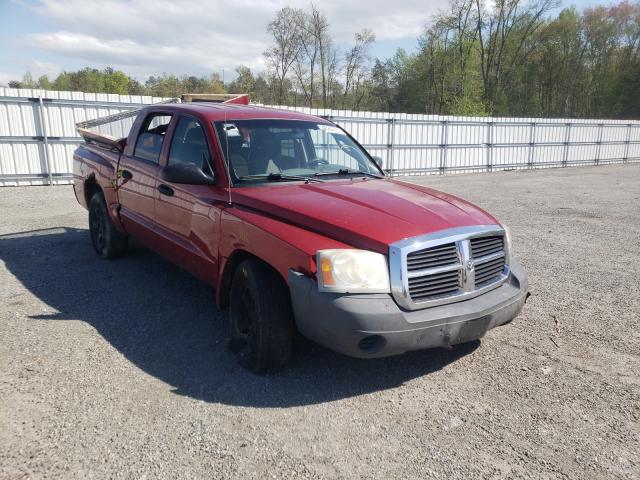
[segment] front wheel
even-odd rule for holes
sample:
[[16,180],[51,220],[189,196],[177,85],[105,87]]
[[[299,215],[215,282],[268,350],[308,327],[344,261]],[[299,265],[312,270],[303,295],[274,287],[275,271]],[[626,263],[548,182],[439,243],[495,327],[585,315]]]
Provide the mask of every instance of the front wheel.
[[278,273],[257,259],[249,259],[242,262],[235,271],[230,290],[229,327],[230,347],[241,365],[256,373],[272,373],[282,370],[288,362],[291,356],[294,332],[293,319],[288,290]]
[[97,192],[92,197],[89,204],[89,227],[92,243],[97,254],[104,259],[113,259],[123,255],[127,249],[128,241],[128,237],[116,229],[112,222],[107,209],[106,201],[102,192]]

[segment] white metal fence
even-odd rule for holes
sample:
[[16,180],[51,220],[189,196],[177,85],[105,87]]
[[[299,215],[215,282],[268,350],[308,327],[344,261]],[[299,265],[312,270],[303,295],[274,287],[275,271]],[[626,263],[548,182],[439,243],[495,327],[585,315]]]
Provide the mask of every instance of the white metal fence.
[[[72,155],[77,145],[82,142],[75,129],[75,124],[82,121],[138,108],[142,105],[159,102],[166,99],[146,96],[126,96],[111,94],[96,94],[77,92],[64,92],[37,90],[0,88],[0,186],[13,185],[34,185],[68,183],[71,181]],[[112,130],[106,132],[116,136],[126,136],[128,125],[122,124],[109,125]]]
[[[640,121],[463,117],[342,111],[288,107],[278,107],[327,117],[347,130],[374,155],[382,157],[384,168],[394,175],[484,171],[634,162],[640,162]],[[75,123],[128,110],[167,99],[150,97],[0,88],[0,185],[68,183],[71,178],[72,152],[81,140],[75,130]],[[110,135],[125,136],[129,126],[125,121],[108,126]]]

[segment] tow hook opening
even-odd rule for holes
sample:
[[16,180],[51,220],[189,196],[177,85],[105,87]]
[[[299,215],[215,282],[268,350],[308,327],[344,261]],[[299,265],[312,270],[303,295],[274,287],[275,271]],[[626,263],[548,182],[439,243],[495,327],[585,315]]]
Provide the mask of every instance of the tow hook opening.
[[379,335],[372,335],[365,337],[358,342],[358,346],[361,351],[367,353],[371,354],[376,353],[383,349],[386,344],[385,338]]

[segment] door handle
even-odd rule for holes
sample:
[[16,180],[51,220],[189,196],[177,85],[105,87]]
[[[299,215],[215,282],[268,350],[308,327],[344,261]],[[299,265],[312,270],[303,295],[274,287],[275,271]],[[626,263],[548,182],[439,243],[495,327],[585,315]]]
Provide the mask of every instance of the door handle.
[[160,184],[158,187],[159,192],[164,195],[169,196],[173,196],[174,192],[174,190],[170,187],[164,184]]
[[121,177],[126,180],[128,180],[132,179],[133,175],[130,171],[126,170],[122,170],[121,173]]

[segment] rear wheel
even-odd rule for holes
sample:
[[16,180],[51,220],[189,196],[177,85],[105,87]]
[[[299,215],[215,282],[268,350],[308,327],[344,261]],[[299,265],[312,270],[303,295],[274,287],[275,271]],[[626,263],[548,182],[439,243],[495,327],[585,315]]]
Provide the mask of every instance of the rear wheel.
[[89,204],[89,227],[92,243],[96,252],[101,258],[108,259],[113,259],[121,256],[125,253],[128,242],[128,237],[117,230],[113,224],[109,215],[105,199],[102,192],[97,192],[92,197]]
[[282,370],[288,362],[291,356],[294,332],[292,312],[287,288],[278,273],[257,259],[249,259],[242,262],[235,271],[230,290],[229,327],[230,347],[241,365],[256,373],[272,373]]

